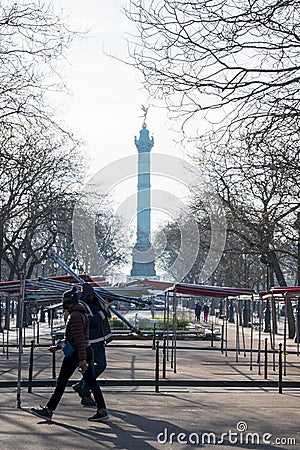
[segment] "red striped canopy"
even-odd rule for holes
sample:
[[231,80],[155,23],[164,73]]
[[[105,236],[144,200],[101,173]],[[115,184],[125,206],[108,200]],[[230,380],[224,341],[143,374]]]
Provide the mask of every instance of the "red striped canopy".
[[218,297],[227,297],[234,296],[232,297],[241,296],[249,296],[254,294],[257,292],[253,289],[247,288],[239,288],[218,286],[214,286],[200,285],[184,283],[177,283],[171,288],[167,289],[167,291],[172,291],[178,293],[195,296]]
[[274,287],[270,289],[270,293],[273,294],[282,294],[286,293],[291,294],[299,294],[300,296],[300,286],[280,286],[278,287]]

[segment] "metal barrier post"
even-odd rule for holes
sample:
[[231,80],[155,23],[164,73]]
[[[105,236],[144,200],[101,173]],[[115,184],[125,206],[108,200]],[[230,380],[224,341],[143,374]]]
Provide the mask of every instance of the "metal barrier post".
[[215,346],[214,345],[214,327],[212,322],[211,329],[211,347]]
[[278,370],[278,375],[279,375],[278,379],[278,383],[279,393],[282,394],[282,343],[280,343],[279,346],[279,353]]
[[27,345],[26,344],[26,325],[23,325],[23,346]]
[[31,340],[30,356],[29,367],[28,384],[28,393],[31,393],[32,391],[32,387],[33,369],[33,356],[34,344],[34,340]]
[[156,341],[156,356],[155,361],[156,359],[155,368],[155,392],[158,393],[159,391],[159,341]]
[[166,377],[166,358],[167,360],[166,355],[166,337],[164,334],[163,339],[163,369],[162,371],[163,375],[163,379],[167,378]]
[[18,344],[19,348],[18,355],[18,373],[17,396],[17,408],[21,408],[21,381],[22,365],[23,341],[22,334],[23,328],[24,308],[25,294],[25,290],[26,282],[24,273],[20,271],[20,290],[18,320],[19,321],[18,326],[19,327],[18,332]]
[[37,344],[41,343],[40,342],[39,340],[40,336],[40,323],[41,322],[37,321]]
[[224,351],[224,322],[221,327],[221,352],[223,355]]
[[7,328],[6,333],[6,358],[8,361],[9,357],[9,328]]
[[155,350],[156,334],[156,322],[154,322],[153,325],[153,342],[152,349]]
[[265,349],[264,354],[265,352],[264,357],[264,379],[267,379],[268,365],[268,350],[267,348],[268,344],[268,340],[269,339],[265,338]]
[[[56,359],[55,352],[53,352],[52,355],[52,378],[55,379],[56,379]],[[56,338],[52,337],[52,345],[55,345],[55,339]]]

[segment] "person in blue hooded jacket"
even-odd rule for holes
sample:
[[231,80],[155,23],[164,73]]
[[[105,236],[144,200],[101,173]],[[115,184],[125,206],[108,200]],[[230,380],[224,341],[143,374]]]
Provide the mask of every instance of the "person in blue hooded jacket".
[[[89,320],[89,342],[93,349],[94,355],[94,373],[96,379],[106,369],[107,365],[105,345],[112,340],[110,329],[107,325],[107,320],[110,314],[96,296],[93,287],[88,283],[84,283],[82,286],[82,292],[79,303],[85,307],[86,313]],[[81,398],[81,404],[85,406],[94,406],[95,402],[91,396],[91,390],[86,382],[84,378],[82,378],[79,383],[74,384],[72,387],[78,393]]]

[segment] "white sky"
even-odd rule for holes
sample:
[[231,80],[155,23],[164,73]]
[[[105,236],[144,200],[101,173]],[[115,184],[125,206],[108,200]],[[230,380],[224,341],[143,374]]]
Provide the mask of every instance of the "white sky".
[[[51,0],[57,12],[64,10],[63,15],[69,15],[69,26],[80,31],[89,31],[85,38],[77,37],[66,54],[67,62],[62,74],[70,91],[70,95],[59,97],[59,114],[65,125],[74,132],[76,136],[85,142],[84,149],[90,159],[89,174],[92,176],[105,166],[126,156],[138,155],[134,142],[134,136],[139,136],[143,121],[141,105],[150,105],[147,117],[147,127],[156,142],[151,152],[168,154],[182,158],[183,154],[175,141],[178,137],[171,129],[173,124],[168,120],[167,113],[162,104],[158,107],[152,106],[143,87],[140,73],[131,67],[107,56],[104,51],[122,59],[128,59],[127,42],[128,34],[136,32],[134,25],[125,16],[121,8],[128,0]],[[162,176],[156,178],[152,175],[151,182],[152,188],[161,189],[181,197],[186,196],[185,187]],[[115,192],[116,208],[137,191],[137,177],[133,178],[119,185]],[[165,211],[152,209],[152,231],[163,220],[170,219],[170,205],[166,205]],[[128,240],[136,234],[128,229]],[[133,214],[131,223],[134,230],[136,218]]]
[[[148,95],[143,88],[139,72],[128,66],[105,55],[104,51],[124,59],[128,59],[126,39],[129,33],[135,33],[135,27],[125,16],[121,9],[127,0],[58,0],[53,0],[54,6],[59,12],[61,8],[70,15],[69,24],[79,30],[88,31],[87,37],[75,39],[70,50],[66,55],[68,62],[63,75],[71,92],[70,96],[64,98],[61,108],[64,121],[85,143],[85,149],[91,159],[90,169],[92,174],[105,165],[121,157],[136,153],[134,142],[134,136],[139,134],[143,120],[142,115],[141,105],[149,105]],[[170,131],[171,123],[168,119],[165,109],[156,107],[150,107],[147,118],[147,127],[156,140],[152,151],[166,153],[180,156],[173,141],[175,135]]]

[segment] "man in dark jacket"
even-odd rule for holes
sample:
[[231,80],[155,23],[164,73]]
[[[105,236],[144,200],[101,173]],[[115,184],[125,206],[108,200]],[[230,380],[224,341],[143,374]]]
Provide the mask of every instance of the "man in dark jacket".
[[[93,358],[93,351],[89,343],[89,322],[86,315],[84,306],[78,304],[78,294],[75,286],[72,290],[65,292],[63,296],[63,304],[64,310],[68,313],[67,317],[65,333],[65,339],[50,347],[49,351],[53,353],[59,350],[63,350],[65,354],[57,381],[55,389],[51,397],[45,406],[38,408],[31,408],[31,412],[42,419],[51,420],[53,412],[55,411],[62,397],[68,382],[68,381],[76,369],[76,366],[80,368],[87,383],[91,386],[97,405],[97,410],[95,414],[87,420],[92,421],[106,421],[109,417],[106,410],[106,406],[104,398],[100,388],[96,380],[92,366]],[[71,347],[69,354],[65,353],[65,349],[68,343]]]
[[[110,315],[95,295],[93,287],[88,283],[84,283],[82,286],[82,294],[79,303],[85,307],[86,313],[89,319],[89,342],[93,349],[94,353],[94,368],[95,378],[97,378],[105,369],[107,365],[105,349],[105,344],[111,340],[111,333],[105,329],[105,323],[107,323],[107,319]],[[85,406],[94,406],[95,403],[91,396],[91,391],[83,377],[80,382],[74,385],[73,384],[73,389],[78,393],[81,398],[81,404]]]

